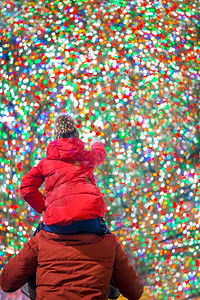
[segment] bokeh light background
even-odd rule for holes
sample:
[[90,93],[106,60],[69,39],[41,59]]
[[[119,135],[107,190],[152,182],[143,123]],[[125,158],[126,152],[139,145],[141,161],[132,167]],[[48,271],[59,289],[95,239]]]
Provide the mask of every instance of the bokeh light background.
[[93,0],[43,0],[27,1],[8,0],[0,2],[0,127],[0,174],[1,185],[0,212],[0,264],[2,265],[23,246],[24,242],[32,235],[41,217],[24,203],[19,193],[20,178],[44,156],[47,145],[51,141],[54,117],[57,113],[66,112],[72,114],[76,120],[85,142],[96,133],[106,146],[108,157],[104,164],[95,171],[97,183],[104,193],[107,206],[107,214],[106,219],[112,230],[118,237],[131,260],[135,260],[137,270],[144,279],[147,286],[144,299],[197,299],[200,294],[200,237],[199,226],[200,222],[199,203],[200,173],[199,159],[200,143],[199,99],[200,59],[200,0],[159,1],[155,0],[103,0],[99,1]]

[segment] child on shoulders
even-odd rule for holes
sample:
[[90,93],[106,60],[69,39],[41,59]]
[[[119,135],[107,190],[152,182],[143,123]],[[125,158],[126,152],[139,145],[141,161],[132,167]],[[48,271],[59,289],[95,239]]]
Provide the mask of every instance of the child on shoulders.
[[[110,232],[105,223],[104,219],[106,208],[103,196],[99,188],[97,187],[93,173],[95,167],[104,162],[107,156],[106,151],[102,143],[97,137],[93,138],[90,144],[91,151],[85,150],[85,144],[79,138],[79,132],[72,117],[64,114],[56,118],[54,126],[54,141],[49,143],[46,154],[46,158],[42,159],[37,166],[33,167],[24,177],[21,182],[20,191],[23,198],[36,212],[43,213],[43,218],[45,225],[44,230],[56,233],[71,234],[83,232],[88,232],[100,235]],[[45,182],[45,189],[46,197],[41,193],[38,188]]]

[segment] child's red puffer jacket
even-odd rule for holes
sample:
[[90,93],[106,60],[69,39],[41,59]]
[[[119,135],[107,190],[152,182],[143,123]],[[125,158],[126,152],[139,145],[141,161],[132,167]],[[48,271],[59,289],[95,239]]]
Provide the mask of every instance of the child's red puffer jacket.
[[[85,151],[84,144],[79,138],[62,138],[50,143],[47,149],[46,158],[42,159],[37,166],[31,169],[29,173],[25,175],[21,182],[20,191],[23,198],[33,209],[39,213],[44,212],[43,218],[46,225],[56,224],[59,225],[68,225],[73,221],[77,221],[91,219],[99,217],[104,217],[105,213],[105,204],[102,193],[96,184],[93,173],[93,169],[100,164],[106,159],[106,152],[102,143],[96,142],[91,146],[91,151]],[[38,190],[45,180],[45,187],[46,197]]]

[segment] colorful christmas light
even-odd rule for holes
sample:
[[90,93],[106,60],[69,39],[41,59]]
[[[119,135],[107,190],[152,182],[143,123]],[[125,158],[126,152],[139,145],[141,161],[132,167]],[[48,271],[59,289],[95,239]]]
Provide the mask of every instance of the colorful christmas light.
[[148,286],[148,294],[145,299],[194,299],[200,295],[199,208],[199,198],[200,176],[199,170],[200,128],[199,116],[200,44],[199,1],[195,0],[166,1],[82,0],[50,0],[22,1],[8,0],[1,3],[0,45],[0,110],[1,128],[0,149],[1,193],[0,228],[1,232],[0,253],[2,265],[23,246],[24,242],[32,235],[40,217],[22,201],[19,191],[21,177],[44,156],[47,145],[52,140],[53,120],[58,113],[65,112],[71,113],[75,117],[84,141],[96,133],[105,144],[108,154],[108,160],[96,170],[95,175],[98,185],[104,193],[107,206],[107,220],[112,230],[118,237],[130,258],[136,260],[136,267]]

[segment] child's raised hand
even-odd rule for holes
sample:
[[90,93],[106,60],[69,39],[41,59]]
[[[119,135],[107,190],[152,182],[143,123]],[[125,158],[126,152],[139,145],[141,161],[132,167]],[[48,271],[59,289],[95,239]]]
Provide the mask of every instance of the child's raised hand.
[[102,143],[101,140],[96,137],[92,137],[90,142],[90,146],[92,146],[94,143],[99,142],[97,143]]

